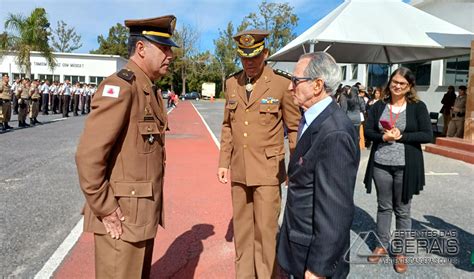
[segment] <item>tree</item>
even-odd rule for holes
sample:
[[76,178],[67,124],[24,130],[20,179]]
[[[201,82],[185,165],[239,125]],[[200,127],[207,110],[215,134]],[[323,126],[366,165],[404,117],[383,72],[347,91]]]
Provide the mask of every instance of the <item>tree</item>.
[[219,68],[222,92],[224,92],[225,80],[228,75],[236,71],[237,69],[238,58],[236,50],[236,46],[235,42],[232,37],[234,34],[234,28],[232,22],[229,22],[225,30],[220,30],[218,39],[214,40],[215,50],[215,58],[218,62]]
[[119,55],[125,58],[128,58],[128,50],[127,46],[128,40],[128,32],[127,28],[123,25],[119,23],[109,29],[108,37],[105,39],[103,35],[99,35],[97,40],[99,44],[99,49],[90,51],[90,53],[96,54],[100,54]]
[[0,56],[2,55],[3,51],[5,51],[11,48],[11,44],[12,44],[10,37],[9,37],[7,32],[4,32],[0,34]]
[[67,24],[61,20],[57,22],[57,27],[54,31],[53,29],[52,45],[55,50],[61,52],[71,52],[82,47],[81,36],[76,33],[74,27],[68,28]]
[[48,39],[50,35],[49,27],[50,25],[47,18],[47,14],[44,8],[35,8],[29,16],[25,17],[20,14],[9,14],[5,23],[5,29],[14,31],[16,33],[7,35],[8,40],[11,40],[11,50],[16,51],[17,53],[16,61],[18,65],[24,69],[27,77],[31,77],[31,63],[30,59],[31,51],[39,51],[42,56],[47,60],[49,67],[53,70],[55,66],[55,60]]
[[269,3],[265,0],[259,5],[259,14],[251,13],[245,17],[240,28],[247,26],[260,29],[264,29],[270,31],[270,34],[267,40],[267,47],[272,55],[274,53],[279,49],[286,45],[297,36],[292,32],[293,28],[297,26],[298,18],[293,12],[293,8],[287,3]]
[[186,91],[186,81],[188,73],[190,72],[192,63],[195,63],[192,58],[197,52],[196,47],[196,42],[198,41],[199,35],[197,31],[193,29],[190,25],[184,25],[174,33],[174,37],[179,48],[175,50],[175,59],[173,69],[174,71],[178,71],[181,78],[182,84],[181,91],[183,95]]

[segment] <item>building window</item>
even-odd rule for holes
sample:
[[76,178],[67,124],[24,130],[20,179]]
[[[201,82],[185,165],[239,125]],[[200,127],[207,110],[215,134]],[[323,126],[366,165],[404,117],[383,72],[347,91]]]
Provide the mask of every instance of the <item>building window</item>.
[[452,58],[446,60],[446,68],[444,85],[452,85],[454,86],[467,85],[468,81],[469,65],[469,56],[464,56],[460,57]]
[[89,80],[91,84],[93,84],[97,85],[101,83],[105,78],[106,77],[90,76]]
[[40,74],[37,76],[39,76],[39,80],[49,80],[50,82],[59,81],[60,77],[59,75]]
[[431,61],[427,61],[427,62],[404,64],[400,65],[411,70],[414,74],[416,78],[416,85],[427,86],[431,85],[430,84],[431,76]]
[[369,64],[368,67],[368,82],[367,86],[374,87],[385,87],[388,80],[389,74],[389,66],[385,64]]
[[64,77],[64,81],[67,80],[68,80],[73,84],[75,84],[77,82],[84,83],[85,81],[85,76],[77,76],[65,75]]
[[13,78],[14,80],[19,79],[25,78],[26,76],[26,74],[24,73],[13,73]]
[[348,66],[342,66],[341,69],[342,76],[342,80],[345,80],[346,79],[347,67]]
[[350,65],[352,66],[352,80],[356,80],[358,77],[358,64],[354,64]]

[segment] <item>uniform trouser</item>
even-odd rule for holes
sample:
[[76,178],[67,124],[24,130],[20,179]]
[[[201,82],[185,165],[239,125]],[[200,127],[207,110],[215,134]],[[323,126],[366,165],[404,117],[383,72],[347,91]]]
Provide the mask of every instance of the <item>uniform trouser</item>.
[[28,100],[24,99],[18,102],[21,102],[21,104],[19,104],[18,113],[18,120],[20,123],[20,121],[24,122],[26,120],[28,113],[29,104]]
[[276,265],[276,236],[278,228],[278,219],[280,211],[281,199],[280,186],[259,186],[251,187],[238,183],[232,182],[233,223],[234,233],[234,240],[236,256],[235,262],[236,278],[271,278],[275,275]]
[[85,114],[85,108],[86,96],[80,96],[80,106],[81,114]]
[[449,124],[447,134],[448,137],[454,137],[463,138],[464,132],[464,123],[465,118],[463,117],[454,117],[456,118],[452,118]]
[[378,205],[377,212],[377,234],[383,245],[388,249],[391,237],[390,231],[392,218],[392,212],[394,212],[396,217],[396,225],[395,227],[397,231],[404,231],[411,230],[411,218],[410,216],[411,200],[405,205],[402,201],[403,178],[404,172],[404,166],[384,166],[377,164],[374,166],[373,177],[377,191],[377,201]]
[[73,114],[76,115],[77,115],[78,109],[79,109],[80,95],[76,95],[76,93],[73,97]]
[[118,240],[113,239],[108,235],[104,235],[94,234],[95,250],[95,274],[96,278],[128,278],[149,278],[150,274],[153,251],[154,239],[151,239],[135,243],[126,242],[120,239]]
[[11,101],[9,100],[2,100],[2,121],[3,123],[7,123],[10,121],[11,117]]
[[63,117],[64,117],[68,116],[69,110],[69,105],[71,97],[70,95],[64,95],[62,99],[63,101],[62,111]]
[[42,112],[44,113],[48,113],[49,109],[49,94],[43,94],[42,97]]
[[85,103],[86,113],[90,113],[91,107],[91,96],[86,96]]
[[13,112],[16,114],[18,114],[18,105],[19,107],[18,100],[19,98],[15,95],[17,94],[13,94]]
[[35,118],[37,117],[39,112],[40,106],[40,101],[38,100],[31,100],[30,103],[30,115],[29,117],[34,119]]
[[74,97],[75,99],[74,95],[75,97],[74,93],[73,95],[71,95],[69,103],[69,112],[72,112],[74,109]]
[[63,113],[64,101],[64,95],[60,95],[58,96],[59,98],[59,113],[63,114],[61,113]]
[[443,134],[446,135],[447,135],[447,131],[448,131],[449,124],[452,118],[450,113],[447,114],[443,113]]
[[52,109],[53,113],[57,113],[58,111],[60,101],[59,100],[59,95],[53,95],[52,98]]

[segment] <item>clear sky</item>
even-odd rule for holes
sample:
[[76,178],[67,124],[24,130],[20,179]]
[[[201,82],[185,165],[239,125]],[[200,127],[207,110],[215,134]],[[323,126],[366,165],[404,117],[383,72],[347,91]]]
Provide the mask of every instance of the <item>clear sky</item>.
[[[8,13],[28,15],[36,7],[42,7],[46,9],[52,27],[55,28],[58,20],[63,20],[70,26],[75,27],[76,31],[82,36],[82,47],[74,52],[87,53],[91,50],[98,48],[97,36],[101,34],[106,36],[110,27],[119,22],[123,24],[125,19],[132,19],[154,17],[173,13],[178,18],[177,27],[184,23],[193,26],[200,36],[198,46],[201,51],[207,50],[214,51],[213,40],[217,38],[220,30],[225,29],[229,21],[233,22],[235,26],[240,24],[243,18],[251,12],[256,12],[261,1],[235,0],[136,0],[0,0],[0,32],[4,32],[4,23]],[[294,7],[294,12],[299,18],[298,25],[293,32],[299,35],[343,2],[343,0],[296,0],[282,1],[267,1],[271,2],[287,2]],[[358,15],[362,17],[371,15]]]

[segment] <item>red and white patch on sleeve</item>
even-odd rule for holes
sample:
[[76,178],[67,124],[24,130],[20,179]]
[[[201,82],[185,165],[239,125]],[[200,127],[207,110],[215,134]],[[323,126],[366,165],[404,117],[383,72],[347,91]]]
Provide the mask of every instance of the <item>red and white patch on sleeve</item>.
[[119,97],[120,87],[118,86],[109,85],[105,85],[102,94],[102,96],[107,97],[117,98]]

